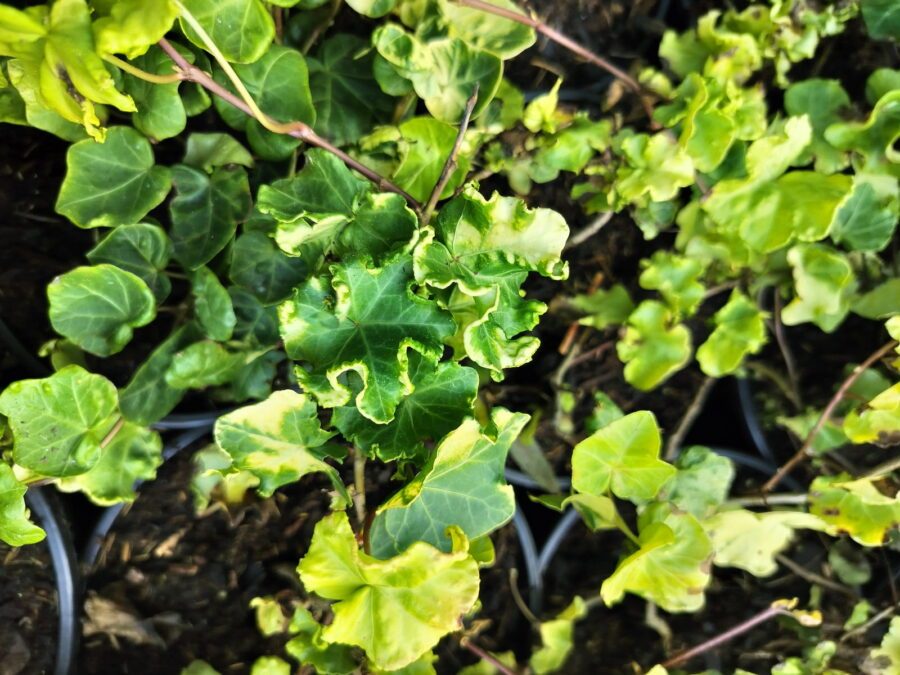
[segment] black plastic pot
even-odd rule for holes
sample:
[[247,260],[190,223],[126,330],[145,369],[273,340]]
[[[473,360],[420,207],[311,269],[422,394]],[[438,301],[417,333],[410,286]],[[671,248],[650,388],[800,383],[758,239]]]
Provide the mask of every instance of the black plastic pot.
[[56,585],[58,617],[57,650],[54,675],[69,675],[75,672],[74,665],[80,638],[80,581],[78,565],[70,534],[57,496],[45,488],[32,488],[27,491],[25,499],[34,519],[46,532],[46,543],[50,553]]

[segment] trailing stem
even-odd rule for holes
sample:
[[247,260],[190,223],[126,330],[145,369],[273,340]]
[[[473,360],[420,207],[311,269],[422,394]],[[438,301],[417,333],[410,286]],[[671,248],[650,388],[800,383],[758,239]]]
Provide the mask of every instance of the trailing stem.
[[514,10],[492,4],[484,0],[456,0],[459,4],[504,18],[530,27],[545,37],[567,49],[581,58],[593,64],[606,71],[621,82],[637,96],[648,117],[652,120],[652,108],[648,99],[648,92],[631,76],[608,60],[598,55],[561,32],[553,28],[542,21]]
[[863,362],[854,368],[850,375],[843,382],[825,408],[813,428],[807,436],[799,450],[764,484],[761,491],[764,495],[771,491],[798,465],[812,454],[812,446],[818,435],[830,419],[839,403],[843,400],[850,388],[862,374],[866,370],[899,345],[896,341],[892,340],[878,349]]
[[[158,43],[174,62],[181,80],[195,83],[258,121],[266,128],[275,133],[289,135],[313,146],[321,148],[341,159],[347,166],[361,174],[373,183],[381,190],[400,194],[417,213],[421,214],[421,206],[418,201],[401,188],[350,156],[319,135],[308,125],[299,121],[280,123],[270,118],[256,106],[237,96],[218,83],[208,73],[189,63],[166,39],[161,39]],[[245,88],[241,85],[248,98],[252,101]]]
[[789,603],[783,600],[779,600],[749,619],[729,629],[709,640],[682,652],[665,661],[662,666],[668,670],[683,664],[700,655],[718,647],[743,634],[757,626],[777,616],[793,616],[791,610],[796,601]]
[[476,82],[473,92],[467,101],[453,147],[444,164],[440,175],[433,189],[423,212],[422,221],[424,225],[429,223],[436,207],[438,201],[457,166],[459,153],[461,149],[465,134],[470,122],[473,111],[478,99],[479,86]]

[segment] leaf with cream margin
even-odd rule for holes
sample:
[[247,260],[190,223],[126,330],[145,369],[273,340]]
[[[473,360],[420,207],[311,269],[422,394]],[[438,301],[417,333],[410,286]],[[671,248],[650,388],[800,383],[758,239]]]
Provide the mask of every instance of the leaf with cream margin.
[[416,542],[399,555],[387,560],[377,560],[361,551],[345,512],[334,512],[317,523],[309,549],[298,566],[298,573],[306,590],[333,602],[334,621],[321,632],[326,642],[355,645],[363,649],[372,664],[379,669],[398,669],[410,664],[437,644],[442,637],[462,627],[461,618],[471,610],[477,600],[479,589],[478,563],[469,555],[467,541],[459,531],[451,532],[453,552],[444,553],[424,542]]

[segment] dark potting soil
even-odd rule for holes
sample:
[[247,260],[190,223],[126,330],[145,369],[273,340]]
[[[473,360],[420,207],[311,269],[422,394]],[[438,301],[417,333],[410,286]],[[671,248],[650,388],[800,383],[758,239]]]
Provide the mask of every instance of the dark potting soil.
[[40,675],[53,672],[58,640],[58,613],[57,596],[52,562],[48,547],[44,542],[19,548],[13,548],[0,541],[0,675]]
[[[263,501],[250,495],[241,507],[211,509],[198,516],[195,512],[189,487],[192,463],[186,451],[172,459],[160,470],[158,479],[143,486],[136,501],[116,521],[102,545],[98,561],[86,574],[85,629],[78,671],[87,675],[108,675],[114,662],[116,674],[176,674],[194,659],[204,659],[224,674],[247,673],[257,656],[280,654],[285,638],[265,638],[258,632],[249,602],[258,596],[274,595],[286,606],[307,600],[294,569],[305,554],[316,522],[328,512],[327,483],[311,476]],[[489,650],[511,643],[522,633],[524,620],[510,600],[509,570],[517,565],[518,545],[511,526],[494,537],[498,564],[482,574],[483,610],[477,619],[490,619],[478,639]],[[439,649],[446,663],[471,664],[471,655],[461,651],[452,636]],[[327,620],[327,605],[314,599],[310,608]]]

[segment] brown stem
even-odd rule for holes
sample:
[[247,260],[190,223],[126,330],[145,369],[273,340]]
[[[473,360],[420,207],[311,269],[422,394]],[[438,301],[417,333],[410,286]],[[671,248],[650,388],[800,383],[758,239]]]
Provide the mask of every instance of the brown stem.
[[808,435],[800,448],[762,487],[762,494],[770,492],[779,484],[784,477],[811,454],[812,445],[821,431],[845,396],[850,387],[855,383],[862,373],[887,354],[897,346],[897,341],[892,340],[878,349],[862,363],[855,367],[851,373],[844,381],[827,405],[813,428]]
[[440,175],[431,193],[423,212],[422,223],[428,224],[445,188],[457,166],[458,155],[462,145],[466,131],[469,125],[473,111],[478,99],[479,86],[477,82],[466,104],[453,147],[445,162]]
[[611,74],[637,95],[648,117],[652,119],[652,109],[646,98],[647,92],[636,80],[609,61],[593,52],[540,20],[507,8],[495,5],[483,0],[456,0],[459,4],[504,18],[530,27],[541,34],[572,52],[583,59],[595,65]]
[[707,652],[737,637],[774,617],[781,615],[790,615],[789,611],[783,606],[774,604],[756,615],[716,636],[709,640],[684,651],[670,658],[661,665],[668,670],[679,666],[702,654]]
[[515,671],[504,664],[491,654],[476,645],[468,638],[463,637],[460,641],[460,645],[480,658],[493,666],[503,675],[518,675]]
[[665,457],[667,461],[674,461],[677,456],[685,437],[696,419],[702,410],[704,404],[717,380],[712,377],[707,377],[701,385],[677,427],[670,437],[666,446]]
[[[309,144],[323,149],[335,155],[349,167],[361,174],[373,183],[381,190],[395,193],[401,195],[417,213],[421,214],[421,204],[401,188],[350,156],[314,132],[310,126],[300,121],[282,123],[266,118],[267,127],[276,129],[278,133],[288,135]],[[249,116],[256,117],[247,103],[214,80],[208,73],[189,63],[166,39],[161,39],[158,44],[173,60],[181,74],[183,80],[196,83]]]

